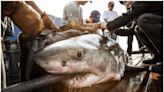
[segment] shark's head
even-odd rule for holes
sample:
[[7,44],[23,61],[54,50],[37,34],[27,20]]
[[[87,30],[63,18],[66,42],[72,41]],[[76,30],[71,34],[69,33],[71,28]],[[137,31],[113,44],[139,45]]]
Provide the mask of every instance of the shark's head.
[[[125,65],[124,60],[123,56],[124,57],[123,53],[121,49],[117,49],[116,45],[114,49],[110,49],[109,45],[109,49],[105,47],[100,44],[101,36],[93,34],[90,34],[86,35],[80,36],[57,42],[46,47],[35,55],[34,59],[38,65],[39,65],[49,73],[58,74],[63,74],[80,73],[79,75],[75,76],[74,77],[67,80],[63,81],[67,86],[76,88],[87,87],[96,84],[104,82],[110,80],[120,80],[124,72],[124,67]],[[108,45],[113,43],[109,41]]]

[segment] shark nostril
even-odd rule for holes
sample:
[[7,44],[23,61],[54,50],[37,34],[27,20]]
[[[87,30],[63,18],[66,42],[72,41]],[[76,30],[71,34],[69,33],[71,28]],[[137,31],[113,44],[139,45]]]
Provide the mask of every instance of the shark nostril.
[[63,59],[62,64],[63,67],[66,66],[66,60],[65,62]]
[[82,57],[82,52],[78,51],[77,53],[77,57],[80,57],[78,58]]

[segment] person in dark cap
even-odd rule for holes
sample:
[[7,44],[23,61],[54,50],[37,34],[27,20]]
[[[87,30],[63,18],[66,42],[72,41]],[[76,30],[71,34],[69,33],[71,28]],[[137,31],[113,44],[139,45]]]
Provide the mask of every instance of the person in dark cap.
[[91,12],[91,17],[93,18],[93,22],[100,22],[100,15],[99,11],[95,10]]
[[[128,47],[127,48],[127,52],[129,56],[129,59],[133,59],[131,58],[132,52],[132,48],[133,36],[136,36],[137,42],[138,42],[139,50],[139,51],[144,52],[144,50],[147,48],[144,48],[143,44],[139,41],[138,37],[135,35],[135,30],[134,32],[135,28],[136,26],[137,28],[136,21],[137,20],[134,20],[129,23],[127,24],[126,25],[127,28],[121,28],[115,31],[117,32],[114,32],[118,35],[124,36],[128,36],[127,43]],[[131,6],[133,3],[133,1],[119,1],[120,3],[126,7],[127,11],[130,11],[131,10]],[[125,34],[127,35],[124,35]]]
[[99,11],[97,10],[93,10],[90,15],[88,19],[87,18],[86,23],[95,23],[100,22],[100,17],[101,15]]

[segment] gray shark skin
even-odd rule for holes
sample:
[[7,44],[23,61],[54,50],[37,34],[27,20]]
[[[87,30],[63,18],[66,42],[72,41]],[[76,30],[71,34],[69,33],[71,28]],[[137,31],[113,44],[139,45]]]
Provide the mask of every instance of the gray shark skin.
[[62,81],[66,86],[74,88],[90,87],[90,86],[101,83],[111,80],[118,81],[124,76],[125,66],[128,61],[127,56],[127,55],[121,48],[118,43],[110,39],[105,37],[105,38],[99,35],[95,34],[85,34],[87,35],[83,35],[74,37],[60,41],[54,43],[45,47],[44,49],[40,51],[35,54],[34,59],[36,63],[46,71],[49,73],[56,74],[62,74],[81,73],[79,75],[64,81]]

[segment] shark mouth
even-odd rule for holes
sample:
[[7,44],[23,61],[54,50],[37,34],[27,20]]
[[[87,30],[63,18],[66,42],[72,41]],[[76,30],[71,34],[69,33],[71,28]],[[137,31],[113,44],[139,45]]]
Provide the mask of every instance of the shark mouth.
[[65,80],[63,81],[66,86],[70,88],[76,88],[91,87],[93,85],[108,81],[110,80],[115,81],[119,81],[121,78],[120,74],[103,74],[99,75],[91,73],[82,73],[84,74],[80,74],[76,76],[74,76],[74,77],[67,80]]

